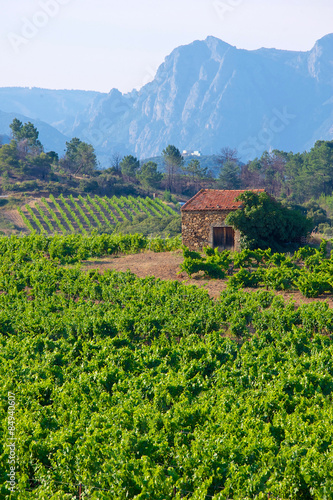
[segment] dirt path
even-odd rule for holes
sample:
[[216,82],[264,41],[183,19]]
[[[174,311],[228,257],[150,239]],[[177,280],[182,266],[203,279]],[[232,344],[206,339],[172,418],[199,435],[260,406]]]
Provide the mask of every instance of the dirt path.
[[128,270],[140,277],[153,276],[165,280],[174,280],[191,284],[206,288],[212,297],[218,297],[221,291],[227,288],[225,280],[208,280],[200,278],[196,279],[189,279],[185,272],[178,274],[180,270],[179,266],[183,261],[182,251],[159,253],[149,251],[138,254],[116,257],[109,257],[92,261],[83,261],[83,269],[92,269],[97,268],[102,272],[106,269],[114,269],[118,271],[124,271]]
[[[102,272],[106,269],[113,269],[119,271],[124,271],[128,270],[140,277],[151,276],[165,280],[175,280],[205,288],[212,298],[218,298],[221,292],[226,289],[226,280],[209,280],[198,277],[197,279],[189,279],[185,272],[178,274],[180,270],[179,266],[183,260],[182,251],[160,253],[156,253],[148,251],[139,254],[117,257],[117,256],[100,259],[93,261],[84,261],[82,265],[83,269],[98,269]],[[281,296],[287,301],[293,300],[298,305],[313,302],[319,302],[327,300],[330,307],[333,307],[333,295],[324,295],[315,299],[309,299],[302,296],[300,292],[274,292]],[[257,289],[243,289],[246,291],[253,291]]]

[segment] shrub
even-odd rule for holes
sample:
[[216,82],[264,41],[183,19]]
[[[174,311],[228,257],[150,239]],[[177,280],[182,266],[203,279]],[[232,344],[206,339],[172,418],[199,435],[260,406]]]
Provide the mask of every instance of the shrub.
[[293,269],[286,266],[276,267],[266,269],[262,277],[262,283],[271,289],[276,290],[288,290],[296,287],[296,282],[300,272],[298,269]]
[[226,223],[231,225],[242,233],[242,245],[246,248],[252,249],[259,248],[271,248],[274,250],[280,251],[287,242],[299,241],[302,236],[306,236],[313,226],[311,221],[299,212],[295,210],[291,210],[283,206],[275,200],[270,197],[266,192],[256,193],[251,191],[247,191],[238,196],[235,200],[242,201],[242,207],[228,215],[226,219]]
[[308,298],[314,298],[320,295],[325,292],[331,292],[333,288],[331,284],[330,276],[326,274],[322,273],[315,273],[308,272],[301,274],[296,284],[298,288],[303,295]]
[[194,274],[203,271],[205,277],[215,278],[218,279],[222,279],[225,277],[225,273],[219,265],[213,262],[206,262],[202,259],[189,258],[185,258],[183,263],[180,266],[181,270],[187,273],[190,278]]
[[239,271],[229,278],[228,283],[228,287],[231,288],[254,287],[258,286],[262,276],[261,270],[259,269],[253,272],[243,268],[242,267]]

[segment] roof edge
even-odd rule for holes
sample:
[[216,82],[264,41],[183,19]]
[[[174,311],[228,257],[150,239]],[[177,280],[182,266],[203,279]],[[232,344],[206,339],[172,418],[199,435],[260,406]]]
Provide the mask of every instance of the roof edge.
[[208,193],[213,191],[230,192],[238,192],[238,195],[248,191],[257,193],[266,192],[266,190],[262,188],[254,189],[229,190],[209,189],[205,189],[203,188],[199,191],[191,198],[181,207],[181,212],[186,211],[213,211],[236,210],[241,207],[241,203],[238,201],[239,205],[227,208],[207,208],[187,209],[196,199],[202,195],[207,192]]
[[202,188],[199,192],[198,192],[191,198],[181,207],[181,211],[185,209],[189,203],[190,203],[203,192],[207,190]]

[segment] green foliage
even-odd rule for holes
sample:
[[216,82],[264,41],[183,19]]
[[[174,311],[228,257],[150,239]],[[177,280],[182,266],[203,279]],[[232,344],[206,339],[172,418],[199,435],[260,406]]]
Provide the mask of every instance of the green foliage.
[[30,122],[24,124],[19,120],[16,117],[10,125],[12,131],[13,137],[16,142],[26,142],[27,146],[26,152],[36,151],[41,152],[43,148],[38,138],[39,133],[36,127]]
[[228,287],[231,288],[256,287],[260,282],[263,274],[258,271],[252,272],[247,269],[241,267],[240,270],[230,277],[228,281]]
[[313,274],[312,272],[306,271],[299,276],[297,283],[298,288],[305,297],[317,297],[325,292],[333,292],[333,286],[331,276],[324,273],[317,273]]
[[185,175],[185,179],[187,187],[186,193],[193,195],[200,190],[200,187],[203,180],[207,178],[207,167],[202,166],[199,159],[195,158],[196,159],[191,159],[188,163],[184,163],[182,167],[182,171]]
[[219,173],[218,180],[218,184],[220,189],[239,189],[241,185],[240,172],[241,171],[240,167],[236,162],[228,160],[223,165]]
[[162,155],[164,160],[166,164],[170,163],[177,164],[179,167],[183,165],[184,161],[182,156],[178,148],[173,145],[169,145],[162,151]]
[[271,248],[265,250],[259,249],[253,250],[245,249],[240,252],[236,252],[233,257],[234,267],[237,268],[247,266],[251,266],[255,264],[257,265],[262,262],[263,264],[271,259]]
[[286,290],[295,289],[298,285],[298,279],[300,272],[298,269],[293,267],[291,268],[285,265],[280,266],[282,267],[274,267],[266,269],[262,275],[261,282],[268,288],[274,290]]
[[332,238],[333,236],[333,230],[332,226],[328,223],[319,223],[317,227],[317,231],[319,234],[323,234],[324,236],[328,238]]
[[305,247],[301,247],[295,252],[294,257],[295,260],[304,260],[304,261],[309,257],[316,254],[316,249],[307,245],[303,246]]
[[213,249],[209,247],[203,248],[204,258],[200,253],[191,251],[183,246],[184,261],[180,266],[181,271],[185,272],[191,277],[202,270],[206,277],[224,279],[227,273],[229,277],[227,282],[228,288],[233,289],[248,287],[265,287],[272,290],[298,290],[306,297],[317,297],[322,294],[333,292],[333,257],[327,255],[327,241],[323,240],[318,250],[305,246],[296,251],[292,257],[282,253],[272,253],[270,249],[245,250],[233,253],[226,251],[220,253],[217,248]]
[[[79,232],[83,233],[97,229],[100,233],[105,232],[109,233],[115,231],[126,233],[135,233],[140,232],[146,235],[176,236],[181,233],[181,223],[180,216],[173,210],[162,202],[148,198],[119,197],[103,198],[96,196],[92,198],[88,195],[84,199],[81,195],[77,200],[71,195],[68,200],[61,195],[58,201],[51,193],[50,198],[56,211],[49,205],[45,198],[41,198],[45,206],[39,206],[39,212],[46,225],[43,229],[53,233],[52,227],[49,223],[49,215],[56,223],[58,230],[65,233],[68,227],[70,232]],[[24,216],[30,219],[30,211]]]
[[179,175],[184,164],[184,160],[178,148],[173,145],[168,145],[162,152],[163,161],[166,174],[167,187],[170,192],[175,191]]
[[[83,498],[127,500],[187,498],[275,498],[298,500],[330,498],[333,487],[332,470],[333,324],[333,311],[323,302],[302,305],[298,309],[267,291],[248,293],[236,290],[224,291],[218,301],[211,300],[206,291],[193,286],[148,277],[141,279],[130,273],[83,271],[77,266],[58,266],[57,259],[69,262],[76,256],[106,252],[120,244],[125,248],[140,248],[147,240],[142,237],[123,237],[118,241],[105,235],[88,238],[76,235],[52,238],[34,235],[26,237],[0,237],[0,403],[0,415],[5,443],[8,437],[8,392],[15,394],[15,416],[17,491],[12,497],[42,500],[46,498],[69,499],[76,496],[79,482],[83,485]],[[9,498],[7,484],[9,447],[0,446],[0,498]]]
[[257,248],[278,250],[286,243],[299,240],[309,232],[311,223],[299,212],[285,208],[279,203],[273,199],[265,192],[256,193],[251,190],[241,194],[237,199],[242,202],[242,208],[230,213],[226,219],[226,223],[241,231],[243,238],[243,245],[251,249]]
[[79,186],[80,191],[82,191],[85,193],[91,193],[95,192],[98,188],[98,182],[94,179],[80,179]]
[[209,247],[205,247],[204,246],[203,251],[206,256],[206,262],[209,263],[213,263],[225,270],[228,270],[232,260],[230,251],[226,250],[222,252],[219,252],[217,248],[213,249]]
[[137,175],[137,177],[142,185],[147,189],[152,188],[157,188],[162,180],[162,174],[157,171],[157,166],[156,162],[148,161],[141,166],[140,171]]
[[173,201],[172,200],[172,196],[170,192],[171,191],[165,190],[163,194],[163,197],[164,201],[169,202]]
[[[333,188],[332,161],[333,163],[333,141],[323,141],[321,140],[316,142],[310,151],[296,154],[275,150],[269,153],[266,151],[259,159],[257,158],[242,168],[242,176],[247,186],[264,188],[277,197],[286,197],[297,203],[311,202],[310,199],[318,199],[320,196],[327,197],[331,196]],[[325,214],[317,207],[313,207],[309,206],[309,217],[313,216],[315,221],[322,218]]]
[[126,254],[134,254],[146,249],[151,249],[156,248],[158,252],[165,251],[171,251],[181,248],[180,237],[168,238],[148,238],[141,234],[99,234],[88,235],[74,234],[64,236],[59,234],[51,237],[44,235],[42,236],[34,233],[28,236],[17,237],[13,236],[8,240],[1,238],[0,250],[2,247],[4,252],[9,252],[10,247],[16,251],[22,252],[33,247],[36,241],[42,245],[43,252],[52,259],[58,260],[62,263],[75,263],[83,259],[87,259],[93,257],[102,257],[107,255]]
[[135,178],[140,167],[140,163],[138,159],[135,157],[131,155],[127,155],[121,160],[120,164],[121,172],[125,177],[129,179],[133,179]]
[[185,246],[183,248],[183,254],[184,258],[189,259],[201,260],[202,261],[203,259],[200,254],[199,252],[191,251]]
[[173,216],[169,215],[161,217],[140,215],[138,216],[134,216],[131,221],[123,222],[118,225],[116,230],[118,233],[129,234],[133,234],[139,232],[147,236],[157,236],[159,235],[164,236],[168,235],[173,236],[181,235],[181,219],[179,215],[175,215]]
[[327,213],[318,203],[313,200],[311,200],[305,203],[304,203],[302,207],[304,208],[306,212],[307,218],[311,219],[313,223],[313,226],[317,227],[320,224],[327,223],[328,221]]
[[62,164],[67,170],[75,175],[80,174],[84,174],[93,175],[97,167],[97,160],[95,152],[93,146],[84,142],[79,139],[75,137],[68,142],[66,142],[66,147],[67,147],[64,159],[62,160]]
[[207,257],[205,261],[203,258],[198,252],[190,251],[187,247],[183,247],[183,252],[184,260],[180,267],[181,271],[186,272],[190,277],[198,272],[203,271],[205,277],[215,278],[218,279],[222,279],[225,277],[225,273],[222,268],[226,266],[227,267],[228,256],[224,254],[214,253],[216,252],[211,253],[209,249],[205,249]]
[[5,173],[9,170],[14,169],[18,169],[20,166],[18,152],[16,142],[11,140],[10,144],[5,144],[1,146],[0,151],[0,171]]

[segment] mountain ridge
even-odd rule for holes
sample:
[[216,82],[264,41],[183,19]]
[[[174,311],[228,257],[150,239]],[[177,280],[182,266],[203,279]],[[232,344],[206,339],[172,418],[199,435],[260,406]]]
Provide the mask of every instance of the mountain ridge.
[[[332,139],[330,123],[333,115],[329,99],[332,95],[331,68],[331,56],[333,45],[333,35],[328,35],[317,41],[311,50],[303,52],[261,48],[251,51],[239,49],[214,37],[208,37],[203,41],[197,41],[176,48],[166,58],[163,64],[159,67],[154,80],[135,93],[127,94],[109,94],[103,98],[103,106],[110,108],[108,113],[95,113],[93,119],[85,116],[85,130],[100,137],[96,147],[122,150],[123,146],[140,157],[157,155],[168,143],[175,143],[182,149],[200,149],[211,155],[225,145],[239,149],[244,160],[260,155],[265,149],[303,150],[312,146],[315,139]],[[111,124],[104,135],[100,125],[102,119],[108,119]],[[84,119],[78,119],[75,132],[80,133]]]
[[[319,139],[329,140],[333,138],[333,101],[332,97],[333,77],[333,34],[328,34],[317,41],[309,51],[293,51],[263,48],[253,50],[239,49],[213,36],[175,48],[158,68],[155,78],[140,89],[125,93],[113,88],[108,94],[80,91],[63,91],[53,95],[43,92],[56,108],[53,117],[51,111],[46,109],[42,118],[68,137],[76,136],[93,144],[98,155],[105,159],[117,151],[123,154],[131,153],[141,158],[156,156],[170,143],[177,145],[180,149],[199,149],[205,154],[213,154],[226,146],[237,148],[243,161],[259,156],[264,150],[278,149],[300,151],[308,149]],[[0,109],[2,109],[4,91],[0,87]],[[25,105],[22,93],[18,104]],[[61,103],[60,110],[55,106]]]

